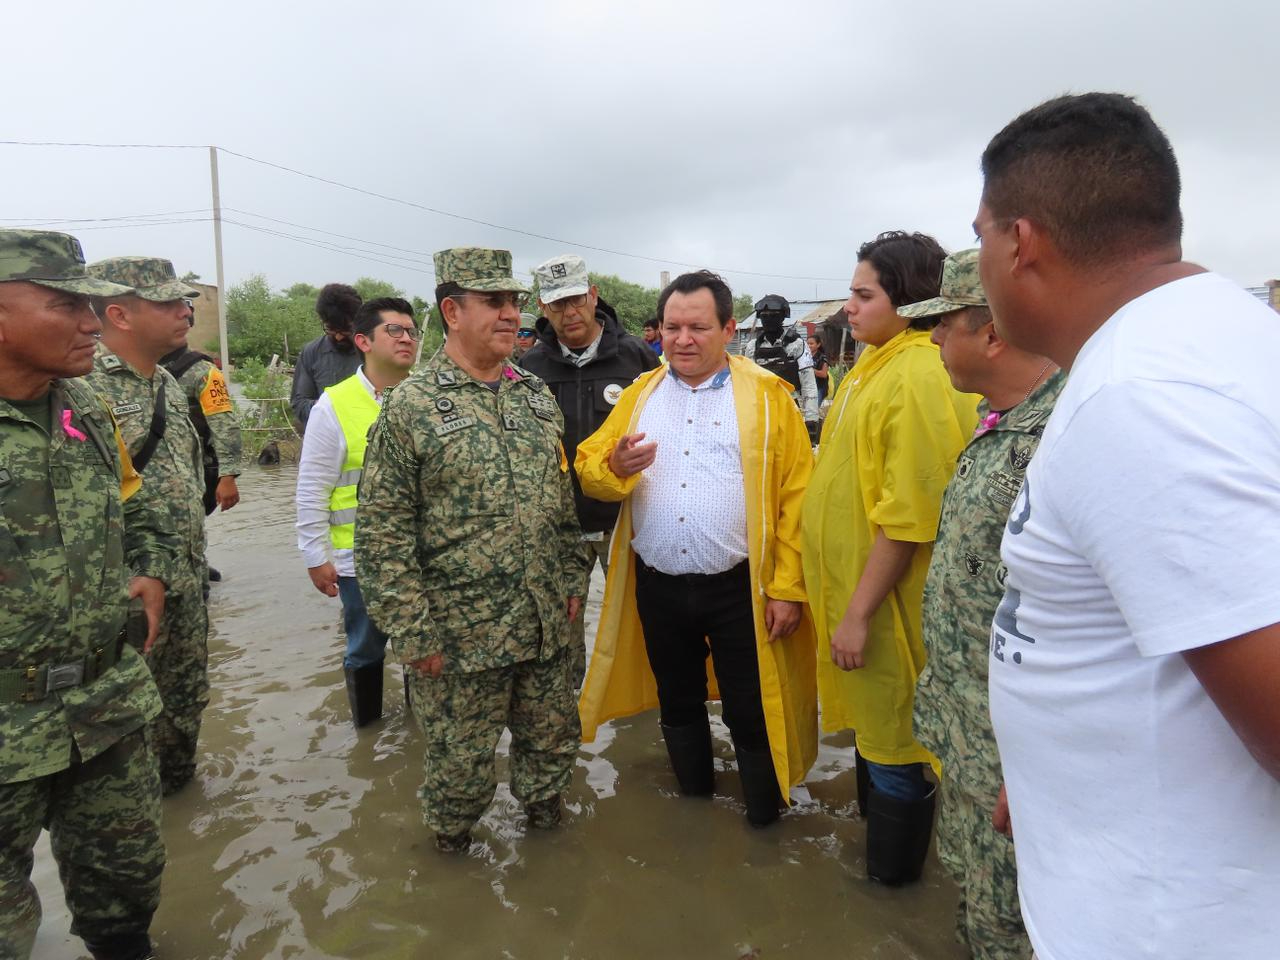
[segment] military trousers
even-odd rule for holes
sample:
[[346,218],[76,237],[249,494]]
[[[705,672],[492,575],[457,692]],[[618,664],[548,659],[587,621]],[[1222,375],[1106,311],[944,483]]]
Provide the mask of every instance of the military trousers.
[[74,762],[64,771],[31,780],[0,785],[0,960],[24,960],[30,955],[41,917],[41,907],[31,878],[35,844],[42,829],[48,829],[72,921],[71,932],[88,940],[147,931],[159,900],[165,852],[160,830],[161,796],[157,766],[144,728],[137,729],[88,762]]
[[209,701],[209,687],[207,669],[209,615],[199,586],[192,589],[170,592],[166,595],[164,616],[156,642],[147,660],[162,699],[162,713],[151,723],[152,741],[157,755],[164,794],[168,795],[182,788],[193,778],[196,766],[196,752],[202,714]]
[[956,918],[956,938],[967,946],[975,960],[1026,960],[1033,955],[1021,916],[1013,840],[995,830],[990,821],[996,795],[994,790],[989,798],[979,799],[947,777],[945,765],[941,788],[941,807],[936,826],[938,858],[961,891]]
[[469,831],[492,801],[497,786],[496,749],[503,729],[511,729],[510,780],[512,794],[525,804],[554,797],[568,789],[580,740],[580,722],[571,679],[572,661],[566,649],[547,661],[530,661],[472,673],[446,674],[433,680],[411,670],[410,688],[414,715],[425,737],[425,778],[421,791],[426,825],[439,834],[456,835]]
[[[587,663],[586,658],[585,632],[586,610],[588,595],[583,595],[582,605],[578,615],[570,626],[570,648],[572,663],[572,678],[574,689],[579,691],[584,681]],[[594,571],[597,560],[607,576],[610,544],[612,531],[606,531],[600,540],[582,540],[582,548],[589,564],[588,577]]]

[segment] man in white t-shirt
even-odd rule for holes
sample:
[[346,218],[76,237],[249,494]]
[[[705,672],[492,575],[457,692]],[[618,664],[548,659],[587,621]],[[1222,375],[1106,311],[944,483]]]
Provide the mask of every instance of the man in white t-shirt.
[[1280,888],[1280,386],[1280,319],[1244,291],[1181,258],[1178,168],[1170,144],[1145,110],[1126,96],[1096,93],[1052,99],[1011,122],[983,153],[984,192],[974,227],[982,240],[981,275],[1001,335],[1016,346],[1051,358],[1070,374],[1010,515],[1001,552],[1009,574],[990,640],[990,701],[1007,790],[992,817],[998,828],[1014,830],[1024,919],[1039,960],[1275,956]]

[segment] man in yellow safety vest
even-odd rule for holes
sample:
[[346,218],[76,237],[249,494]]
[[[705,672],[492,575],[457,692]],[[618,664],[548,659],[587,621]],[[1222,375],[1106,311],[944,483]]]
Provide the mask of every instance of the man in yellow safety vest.
[[344,674],[354,723],[357,728],[382,717],[383,664],[387,637],[370,620],[356,579],[353,553],[358,487],[369,429],[377,418],[386,391],[406,378],[415,360],[419,336],[410,303],[400,298],[387,297],[369,300],[360,307],[353,324],[354,342],[363,355],[363,365],[350,377],[326,389],[310,413],[301,455],[296,494],[298,543],[314,586],[327,596],[341,598],[346,639]]

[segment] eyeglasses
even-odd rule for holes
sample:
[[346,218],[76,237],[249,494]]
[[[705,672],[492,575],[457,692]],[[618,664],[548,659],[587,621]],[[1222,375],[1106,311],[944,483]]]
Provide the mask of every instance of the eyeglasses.
[[545,303],[544,307],[547,312],[556,314],[560,314],[570,307],[579,308],[585,305],[589,295],[584,293],[560,299],[550,303]]
[[391,338],[398,339],[402,336],[406,335],[412,340],[416,342],[420,339],[420,333],[415,327],[403,325],[398,323],[386,323],[381,326]]
[[450,295],[451,300],[465,296],[469,296],[482,298],[488,306],[496,310],[500,310],[509,305],[514,306],[518,311],[529,303],[529,294],[521,292],[506,291],[502,292],[469,292]]
[[522,339],[527,339],[535,337],[535,331],[524,329],[518,330],[517,336]]

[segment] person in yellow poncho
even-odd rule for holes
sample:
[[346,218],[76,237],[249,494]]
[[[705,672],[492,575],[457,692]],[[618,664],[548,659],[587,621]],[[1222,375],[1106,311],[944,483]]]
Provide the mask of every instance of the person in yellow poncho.
[[706,700],[723,699],[724,719],[732,733],[749,823],[760,827],[778,819],[779,803],[804,778],[817,754],[815,641],[800,570],[799,509],[813,464],[807,433],[788,384],[747,360],[724,352],[734,330],[730,289],[712,273],[679,276],[663,293],[659,305],[666,365],[642,375],[624,391],[604,425],[578,447],[575,465],[587,496],[624,502],[613,538],[602,614],[579,706],[584,740],[591,742],[600,723],[661,706],[661,730],[683,794],[709,794],[713,788],[712,747]]
[[840,383],[822,432],[817,462],[801,513],[803,569],[818,636],[818,682],[824,730],[853,728],[871,783],[866,800],[868,877],[892,885],[918,880],[930,841],[935,788],[924,776],[924,766],[938,761],[912,737],[913,688],[926,659],[921,634],[922,593],[945,488],[954,471],[956,459],[975,426],[978,397],[954,390],[930,337],[929,318],[911,321],[898,315],[897,307],[937,296],[945,253],[932,237],[896,232],[885,233],[860,248],[846,311],[854,337],[869,347]]

